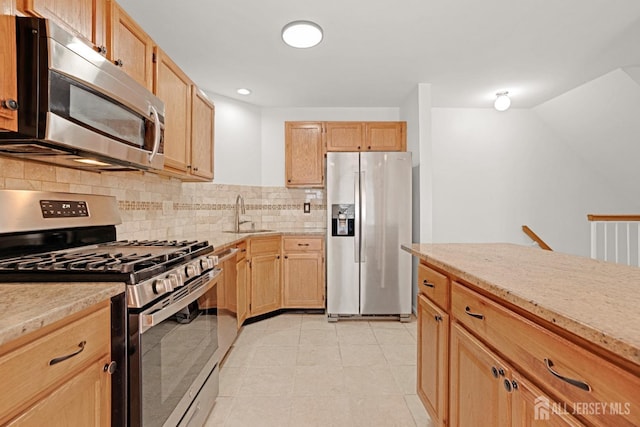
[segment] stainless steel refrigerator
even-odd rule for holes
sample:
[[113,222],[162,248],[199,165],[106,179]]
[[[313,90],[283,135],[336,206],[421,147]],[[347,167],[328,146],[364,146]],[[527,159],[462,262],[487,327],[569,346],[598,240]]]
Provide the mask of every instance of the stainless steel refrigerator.
[[410,152],[379,152],[349,153],[329,152],[327,158],[327,310],[329,321],[337,321],[341,316],[398,315],[401,321],[407,321],[411,313],[411,256],[400,248],[401,243],[411,243],[412,162]]

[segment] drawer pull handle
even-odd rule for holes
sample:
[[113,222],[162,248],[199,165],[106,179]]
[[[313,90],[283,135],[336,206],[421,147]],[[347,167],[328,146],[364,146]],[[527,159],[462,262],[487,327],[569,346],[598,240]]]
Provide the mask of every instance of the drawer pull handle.
[[311,245],[308,243],[299,243],[296,245],[301,246],[307,247]]
[[591,391],[591,387],[587,383],[582,381],[569,378],[561,375],[552,369],[554,365],[550,359],[545,358],[544,360],[547,370],[554,376],[566,382],[583,390],[587,391]]
[[428,282],[426,278],[423,282],[423,285],[431,288],[435,288],[435,285],[431,283]]
[[472,313],[470,310],[472,309],[468,306],[466,306],[465,310],[466,314],[472,317],[482,320],[484,319],[484,315],[482,314]]
[[49,365],[54,365],[58,363],[62,362],[75,356],[79,354],[84,350],[87,341],[83,341],[79,343],[79,350],[73,353],[63,356],[52,359],[49,361]]

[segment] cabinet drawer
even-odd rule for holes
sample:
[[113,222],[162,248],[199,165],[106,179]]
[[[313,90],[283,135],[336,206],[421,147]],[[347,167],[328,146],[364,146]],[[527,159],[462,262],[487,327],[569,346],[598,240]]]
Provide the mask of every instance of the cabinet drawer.
[[490,345],[497,349],[512,363],[544,389],[567,405],[568,410],[598,426],[640,426],[640,378],[601,358],[582,347],[555,334],[453,281],[452,290],[452,316]]
[[420,262],[418,270],[418,287],[421,293],[428,297],[442,308],[448,311],[449,295],[449,279],[444,275]]
[[[110,353],[110,315],[109,304],[89,314],[85,317],[61,327],[0,357],[0,397],[0,414],[12,413],[22,405],[33,403],[33,399],[51,387],[71,376],[92,362]],[[63,358],[73,354],[70,358]]]
[[280,252],[280,236],[273,236],[275,237],[255,238],[251,238],[249,242],[251,256],[259,254],[271,254]]
[[320,251],[322,248],[322,238],[302,237],[286,237],[283,241],[284,250],[289,252],[294,251]]

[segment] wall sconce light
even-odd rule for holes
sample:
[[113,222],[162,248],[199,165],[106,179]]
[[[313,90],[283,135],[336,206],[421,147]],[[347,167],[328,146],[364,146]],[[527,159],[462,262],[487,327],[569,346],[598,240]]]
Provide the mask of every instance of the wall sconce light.
[[323,38],[323,32],[321,27],[316,23],[309,21],[293,21],[283,27],[281,35],[284,42],[291,47],[300,48],[309,48],[315,46],[321,42]]
[[510,106],[511,105],[511,101],[508,95],[508,91],[502,91],[504,92],[500,92],[496,93],[496,99],[494,103],[494,106],[497,111],[506,111]]

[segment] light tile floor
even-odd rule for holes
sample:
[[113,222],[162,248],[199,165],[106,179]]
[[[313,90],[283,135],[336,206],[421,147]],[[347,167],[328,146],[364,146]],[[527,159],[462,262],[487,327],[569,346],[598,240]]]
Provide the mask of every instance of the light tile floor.
[[220,390],[216,405],[207,422],[205,427],[331,426],[340,427],[363,426],[432,427],[431,422],[416,393],[416,347],[417,325],[414,318],[409,324],[394,320],[341,320],[336,323],[328,323],[324,314],[290,314],[286,313],[244,326],[220,370]]

